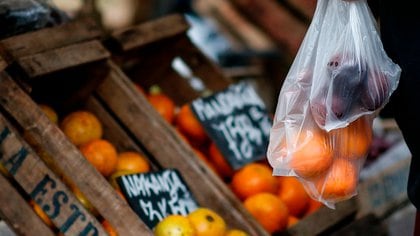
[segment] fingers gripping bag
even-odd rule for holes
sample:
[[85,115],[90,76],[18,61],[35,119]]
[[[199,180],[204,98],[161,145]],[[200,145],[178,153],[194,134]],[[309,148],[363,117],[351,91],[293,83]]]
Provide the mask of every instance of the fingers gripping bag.
[[334,208],[337,202],[348,199],[357,194],[357,185],[360,171],[366,158],[372,139],[372,122],[397,87],[401,70],[399,66],[391,61],[384,51],[374,18],[365,0],[352,1],[334,0],[318,0],[316,10],[310,26],[281,88],[271,130],[267,154],[268,161],[273,168],[273,174],[281,176],[296,176],[301,181],[312,198],[322,202],[330,208]]

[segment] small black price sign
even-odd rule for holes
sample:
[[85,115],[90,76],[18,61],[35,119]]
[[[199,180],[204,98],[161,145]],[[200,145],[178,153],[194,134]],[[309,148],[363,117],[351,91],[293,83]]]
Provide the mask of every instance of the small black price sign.
[[270,129],[272,125],[272,121],[263,102],[251,85],[245,82],[241,82],[230,86],[226,89],[210,96],[194,100],[191,105],[192,109],[210,137],[214,141],[233,169],[238,169],[249,163],[265,158],[269,137]]
[[116,179],[118,184],[132,209],[136,212],[146,225],[152,230],[162,219],[171,214],[187,215],[198,207],[198,205],[185,182],[179,172],[174,169],[166,169],[160,171],[144,173],[133,174],[121,176]]

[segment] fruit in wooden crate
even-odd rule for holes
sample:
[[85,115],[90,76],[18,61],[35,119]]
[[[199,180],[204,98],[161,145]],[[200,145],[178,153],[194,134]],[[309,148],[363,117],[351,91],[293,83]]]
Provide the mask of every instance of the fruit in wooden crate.
[[249,163],[239,170],[233,175],[231,183],[231,187],[234,193],[242,200],[259,193],[266,192],[276,194],[278,190],[278,182],[277,178],[272,175],[272,171],[267,165],[258,163]]
[[75,111],[65,116],[60,125],[60,127],[64,133],[74,145],[78,146],[89,142],[95,139],[100,139],[103,133],[102,129],[102,125],[96,116],[90,112],[86,111]]
[[185,135],[192,145],[199,147],[209,141],[209,138],[207,134],[199,121],[196,117],[188,104],[184,104],[180,109],[175,118],[175,125],[180,132]]
[[150,171],[150,166],[146,158],[139,153],[138,152],[130,151],[125,151],[127,152],[122,152],[118,153],[117,163],[115,171],[129,171],[135,173],[139,173],[146,172]]
[[107,232],[109,236],[118,236],[118,234],[114,228],[109,222],[110,221],[104,220],[101,223],[101,224],[106,232]]
[[100,173],[106,177],[110,176],[115,170],[118,162],[117,153],[116,149],[113,144],[106,140],[102,139],[96,139],[91,141],[80,146],[80,151],[85,157]]
[[189,213],[187,217],[193,226],[195,230],[196,236],[224,236],[226,232],[226,224],[223,218],[218,214],[212,210],[204,207],[200,207],[193,211],[194,212]]
[[297,178],[293,177],[279,177],[279,183],[280,181],[278,195],[280,199],[284,202],[288,209],[291,216],[299,217],[303,215],[309,205],[309,201],[310,197],[305,190],[301,182]]
[[230,229],[226,232],[225,236],[249,236],[249,234],[241,230],[237,229]]
[[91,214],[95,216],[99,216],[99,213],[95,208],[85,196],[74,184],[70,184],[70,188],[74,195],[77,199]]
[[326,135],[322,132],[311,132],[310,135],[306,135],[300,134],[296,146],[296,151],[292,153],[290,162],[290,166],[295,172],[298,176],[305,178],[310,178],[321,174],[325,172],[330,167],[333,160],[333,151],[328,139]]
[[287,207],[278,196],[270,193],[263,192],[251,196],[244,201],[244,206],[268,232],[272,233],[277,232],[284,230],[287,226],[289,213]]
[[45,104],[40,104],[38,105],[41,109],[47,116],[50,120],[52,122],[56,124],[58,123],[58,115],[56,111],[50,106]]
[[207,157],[203,152],[198,149],[194,147],[192,147],[193,150],[198,157],[206,163],[208,167],[214,171],[214,172],[218,174],[217,170],[215,166]]
[[216,142],[211,142],[208,149],[209,157],[210,161],[215,167],[217,172],[222,178],[227,179],[231,178],[233,176],[234,172],[234,171],[225,158],[217,147],[215,143]]
[[296,217],[292,215],[289,215],[287,224],[287,228],[288,228],[292,227],[299,222],[299,218]]
[[149,95],[147,96],[148,100],[150,103],[156,110],[167,122],[171,124],[174,122],[175,114],[175,110],[176,106],[172,99],[165,94],[159,89],[151,89]]
[[54,226],[53,222],[51,220],[41,207],[33,200],[29,200],[29,205],[33,208],[34,212],[38,215],[45,224],[51,228],[55,227]]
[[186,216],[176,215],[169,215],[163,219],[155,226],[154,231],[155,236],[194,236],[196,235],[195,230],[193,225],[190,221]]

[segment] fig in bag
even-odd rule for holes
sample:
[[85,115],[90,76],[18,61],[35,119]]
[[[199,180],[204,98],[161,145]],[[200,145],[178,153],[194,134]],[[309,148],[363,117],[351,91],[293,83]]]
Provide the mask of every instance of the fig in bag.
[[384,103],[389,95],[390,87],[387,77],[384,73],[378,72],[374,72],[367,80],[364,84],[361,99],[362,106],[369,111],[373,111],[381,107]]

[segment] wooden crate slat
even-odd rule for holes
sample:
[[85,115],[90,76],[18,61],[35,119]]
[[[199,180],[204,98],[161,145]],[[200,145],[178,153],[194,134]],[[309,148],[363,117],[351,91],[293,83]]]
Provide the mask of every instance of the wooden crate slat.
[[274,0],[230,0],[255,23],[261,27],[266,33],[272,37],[274,41],[293,57],[297,52],[306,32],[307,27],[296,18],[287,10]]
[[87,42],[68,46],[40,53],[19,58],[18,61],[19,65],[25,70],[29,77],[36,77],[48,74],[71,67],[72,67],[105,59],[110,56],[109,52],[105,49],[99,41],[94,40]]
[[[98,88],[97,92],[100,97],[107,105],[118,117],[125,126],[129,128],[133,135],[139,140],[164,168],[175,168],[181,171],[184,176],[187,183],[200,205],[209,207],[222,215],[230,226],[243,229],[251,235],[267,235],[267,233],[244,208],[242,203],[235,197],[224,182],[201,161],[195,155],[192,149],[183,141],[172,127],[162,119],[156,111],[154,111],[149,102],[143,96],[138,96],[137,99],[133,99],[137,93],[132,83],[123,73],[118,67],[110,62],[111,73]],[[116,97],[120,99],[112,99]]]
[[55,48],[57,48],[84,41],[100,37],[102,33],[96,25],[95,21],[89,20],[85,20],[81,21],[76,21],[55,27],[42,29],[37,31],[27,33],[11,37],[0,41],[0,47],[7,48],[8,55],[15,59],[25,56],[38,53]]
[[90,214],[77,200],[70,191],[39,157],[18,135],[12,126],[8,123],[4,117],[0,114],[0,151],[2,154],[1,162],[24,190],[27,192],[30,197],[42,207],[46,206],[51,209],[45,212],[52,216],[51,219],[60,231],[67,235],[81,234],[85,229],[103,236],[105,232],[95,217]]
[[328,230],[341,224],[345,225],[351,221],[354,217],[358,209],[357,203],[354,197],[346,201],[340,202],[336,204],[336,209],[333,210],[326,207],[322,207],[317,211],[309,215],[302,219],[299,223],[285,231],[283,235],[321,235],[327,232]]
[[112,33],[112,37],[119,45],[119,46],[123,51],[132,50],[150,43],[184,33],[189,29],[189,25],[186,21],[182,16],[178,14],[174,14],[163,18],[141,24],[127,30],[122,30],[116,31]]
[[41,220],[20,194],[4,176],[0,173],[0,185],[2,189],[0,192],[0,217],[5,220],[17,235],[34,235],[53,236],[54,234],[50,228],[45,224]]
[[102,216],[112,224],[120,235],[153,235],[147,227],[130,208],[126,202],[121,199],[114,189],[110,186],[105,178],[90,164],[86,160],[76,147],[70,142],[57,126],[53,125],[27,94],[20,89],[6,73],[0,73],[0,105],[18,122],[21,127],[33,137],[35,142],[45,148],[46,153],[52,157],[62,171],[64,175],[71,179]]

